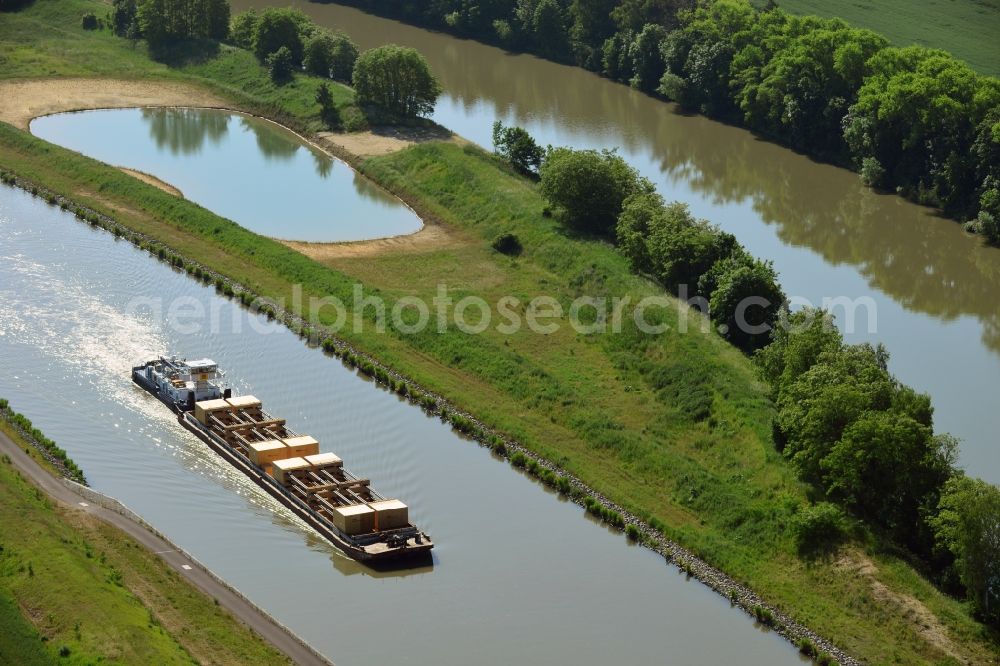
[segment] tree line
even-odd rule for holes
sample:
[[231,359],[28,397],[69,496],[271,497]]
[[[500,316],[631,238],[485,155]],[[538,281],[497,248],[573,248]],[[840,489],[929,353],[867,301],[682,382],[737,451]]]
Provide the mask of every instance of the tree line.
[[611,239],[636,272],[650,277],[707,313],[721,335],[750,355],[770,388],[777,412],[773,426],[775,446],[814,490],[818,501],[801,512],[792,528],[801,554],[809,557],[833,551],[849,534],[852,517],[866,527],[873,540],[906,550],[945,591],[967,594],[978,617],[1000,628],[1000,488],[966,476],[956,466],[957,440],[934,432],[931,399],[896,380],[888,370],[889,353],[881,346],[846,344],[828,313],[810,308],[790,313],[773,266],[752,256],[734,237],[703,220],[695,219],[683,203],[666,203],[650,183],[614,152],[539,147],[525,130],[494,125],[495,152],[518,170],[534,175],[536,162],[540,190],[561,222],[573,231]]
[[224,40],[229,32],[230,8],[227,0],[113,0],[110,21],[113,31],[120,36],[136,40],[144,37],[152,50],[159,49],[179,40],[194,39]]
[[748,354],[770,343],[770,331],[776,323],[786,299],[772,264],[753,257],[734,237],[706,221],[695,218],[684,203],[666,203],[652,184],[614,151],[579,150],[563,147],[549,148],[542,153],[522,128],[503,128],[498,123],[494,131],[495,151],[521,171],[530,171],[523,155],[539,160],[539,189],[566,225],[576,231],[612,239],[635,271],[651,277],[707,315],[723,337]]
[[855,167],[869,186],[894,191],[926,205],[936,206],[1000,246],[1000,80],[979,74],[944,51],[918,47],[892,48],[884,37],[834,19],[789,15],[772,4],[760,11],[745,0],[441,0],[431,3],[401,0],[347,0],[366,9],[575,64],[705,114],[735,122],[806,153]]
[[[407,119],[431,113],[441,88],[422,55],[414,49],[388,45],[360,53],[357,45],[344,34],[320,27],[301,11],[290,8],[267,8],[261,11],[250,9],[231,18],[228,0],[113,0],[108,22],[115,34],[132,40],[145,39],[154,54],[163,49],[194,40],[225,42],[253,53],[277,86],[291,82],[297,72],[354,85],[357,102],[379,121]],[[317,89],[316,98],[322,120],[331,128],[339,128],[341,123],[330,87],[324,84]]]
[[966,475],[954,465],[958,441],[947,435],[934,434],[931,399],[900,382],[888,372],[889,354],[880,346],[846,344],[826,313],[818,310],[806,310],[784,315],[788,321],[774,329],[772,343],[755,354],[755,362],[770,385],[777,408],[774,430],[776,446],[823,499],[799,522],[800,549],[813,552],[831,549],[845,535],[841,510],[863,521],[879,539],[906,550],[945,592],[966,595],[977,617],[994,627],[1000,627],[1000,488]]

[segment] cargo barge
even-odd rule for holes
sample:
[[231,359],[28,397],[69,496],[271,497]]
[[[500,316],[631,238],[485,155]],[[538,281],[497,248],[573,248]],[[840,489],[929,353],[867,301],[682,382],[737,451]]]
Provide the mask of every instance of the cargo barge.
[[318,441],[307,435],[301,435],[288,428],[284,419],[276,418],[264,411],[260,400],[250,395],[233,397],[231,390],[222,386],[222,374],[214,361],[207,359],[189,361],[175,357],[161,357],[132,368],[133,382],[156,397],[177,414],[178,421],[214,451],[302,519],[327,540],[354,559],[372,564],[421,556],[428,557],[433,544],[429,537],[409,522],[407,506],[399,500],[383,497],[373,490],[368,479],[357,477],[344,468],[342,460],[334,453],[320,452]]

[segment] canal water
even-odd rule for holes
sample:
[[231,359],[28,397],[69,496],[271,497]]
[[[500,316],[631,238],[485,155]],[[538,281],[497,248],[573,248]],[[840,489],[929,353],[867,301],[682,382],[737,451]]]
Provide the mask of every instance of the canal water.
[[[623,536],[589,520],[578,506],[568,503],[445,426],[306,345],[286,329],[244,311],[206,287],[131,246],[19,190],[0,185],[0,394],[69,452],[97,489],[117,497],[341,666],[378,663],[421,664],[776,664],[800,662],[794,647],[761,630],[726,601],[644,549],[627,545]],[[314,436],[384,494],[408,502],[413,520],[436,540],[433,565],[407,572],[374,573],[315,537],[269,497],[231,469],[178,424],[162,404],[130,384],[129,366],[166,350],[218,360],[239,393],[254,393],[295,429]]]
[[[841,325],[853,329],[849,342],[884,342],[892,354],[891,370],[903,381],[933,396],[937,429],[961,437],[960,463],[971,473],[1000,484],[1000,274],[1000,250],[986,248],[957,224],[895,196],[875,194],[862,186],[857,174],[816,162],[735,128],[700,117],[677,114],[674,107],[588,72],[402,24],[333,4],[298,2],[294,4],[326,26],[345,31],[364,49],[390,42],[415,47],[423,53],[446,89],[433,116],[442,125],[484,146],[491,146],[491,125],[497,119],[526,127],[541,144],[615,149],[655,183],[664,197],[689,203],[693,212],[735,234],[754,254],[774,261],[788,295],[821,306],[827,298]],[[233,11],[279,4],[271,0],[232,0]],[[853,327],[847,320],[855,302],[859,305]],[[863,299],[869,299],[875,308],[872,316]]]
[[287,240],[310,241],[353,241],[413,233],[423,226],[418,216],[400,201],[346,165],[302,141],[297,136],[275,124],[259,118],[212,109],[168,108],[98,110],[51,115],[32,120],[31,131],[37,136],[113,165],[137,169],[151,174],[181,190],[187,198],[258,233]]

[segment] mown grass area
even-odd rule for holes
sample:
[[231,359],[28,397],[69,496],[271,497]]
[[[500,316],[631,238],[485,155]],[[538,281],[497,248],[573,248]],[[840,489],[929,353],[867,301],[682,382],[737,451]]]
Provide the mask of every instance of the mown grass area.
[[[115,528],[81,512],[56,506],[16,471],[4,455],[0,467],[0,664],[68,663],[185,664],[195,663],[236,664],[256,663],[283,664],[288,660],[196,589],[154,555]],[[23,445],[8,424],[0,424],[1,430]]]
[[[969,63],[981,73],[1000,77],[1000,0],[895,0],[775,0],[781,8],[794,14],[841,18],[849,23],[881,33],[896,45],[903,46],[914,44],[946,50]],[[759,7],[767,3],[763,0],[754,0]]]
[[[994,648],[959,602],[941,594],[897,557],[866,551],[864,542],[851,547],[855,557],[871,561],[878,582],[896,595],[883,595],[871,580],[834,561],[805,562],[796,555],[789,524],[806,501],[806,490],[770,443],[771,404],[749,361],[712,332],[702,332],[694,315],[687,334],[676,333],[680,308],[672,300],[670,307],[650,312],[672,327],[667,335],[643,335],[626,323],[621,334],[579,333],[566,326],[548,336],[526,330],[507,336],[490,327],[481,335],[467,335],[453,326],[416,335],[374,334],[371,312],[364,316],[364,333],[352,332],[356,314],[349,314],[340,336],[547,457],[762,594],[801,621],[863,659],[875,663],[949,663],[948,649],[971,661],[984,661]],[[491,303],[508,294],[521,300],[514,309],[524,320],[524,303],[536,296],[552,296],[565,307],[577,295],[639,299],[646,295],[666,296],[659,287],[632,274],[616,250],[601,239],[573,237],[545,215],[536,184],[515,174],[475,147],[431,143],[364,162],[360,167],[373,178],[403,195],[418,211],[445,224],[460,240],[441,249],[338,260],[324,265],[110,168],[0,123],[0,165],[166,243],[177,252],[252,287],[258,293],[290,303],[292,284],[302,284],[305,297],[333,295],[350,303],[355,280],[385,297],[389,305],[404,296],[434,297],[438,284],[447,284],[454,301],[475,293]],[[919,600],[948,642],[945,648],[931,641],[903,598]],[[204,61],[185,70],[151,71],[151,75],[203,82],[205,69],[221,72],[219,63]],[[517,234],[525,250],[515,258],[496,253],[489,244],[501,231]],[[232,88],[235,107],[249,88],[246,82]],[[70,0],[71,12],[92,3]]]
[[233,99],[246,110],[273,117],[304,131],[325,129],[319,118],[319,106],[315,101],[316,90],[324,82],[329,84],[333,99],[344,120],[363,126],[363,115],[354,105],[354,93],[350,88],[318,77],[299,75],[288,85],[276,86],[251,53],[226,45],[187,43],[152,60],[144,42],[131,43],[112,34],[110,30],[84,31],[79,20],[88,11],[104,17],[111,4],[92,0],[39,0],[19,12],[0,14],[0,79],[55,77],[105,77],[121,79],[140,78],[194,82]]

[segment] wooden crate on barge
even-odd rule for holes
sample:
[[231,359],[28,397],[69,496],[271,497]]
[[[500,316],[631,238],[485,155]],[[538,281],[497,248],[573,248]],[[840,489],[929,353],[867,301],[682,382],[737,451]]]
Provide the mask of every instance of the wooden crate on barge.
[[209,416],[217,413],[223,411],[227,412],[231,410],[231,406],[225,399],[214,399],[210,400],[200,401],[195,403],[195,418],[204,425],[208,425]]
[[216,436],[222,439],[239,454],[271,476],[274,480],[330,524],[346,535],[355,536],[408,527],[408,509],[402,502],[384,497],[370,489],[370,480],[356,477],[344,468],[342,458],[331,452],[319,452],[319,441],[308,435],[300,435],[286,428],[284,419],[274,418],[264,411],[260,401],[251,395],[196,403],[196,417]]

